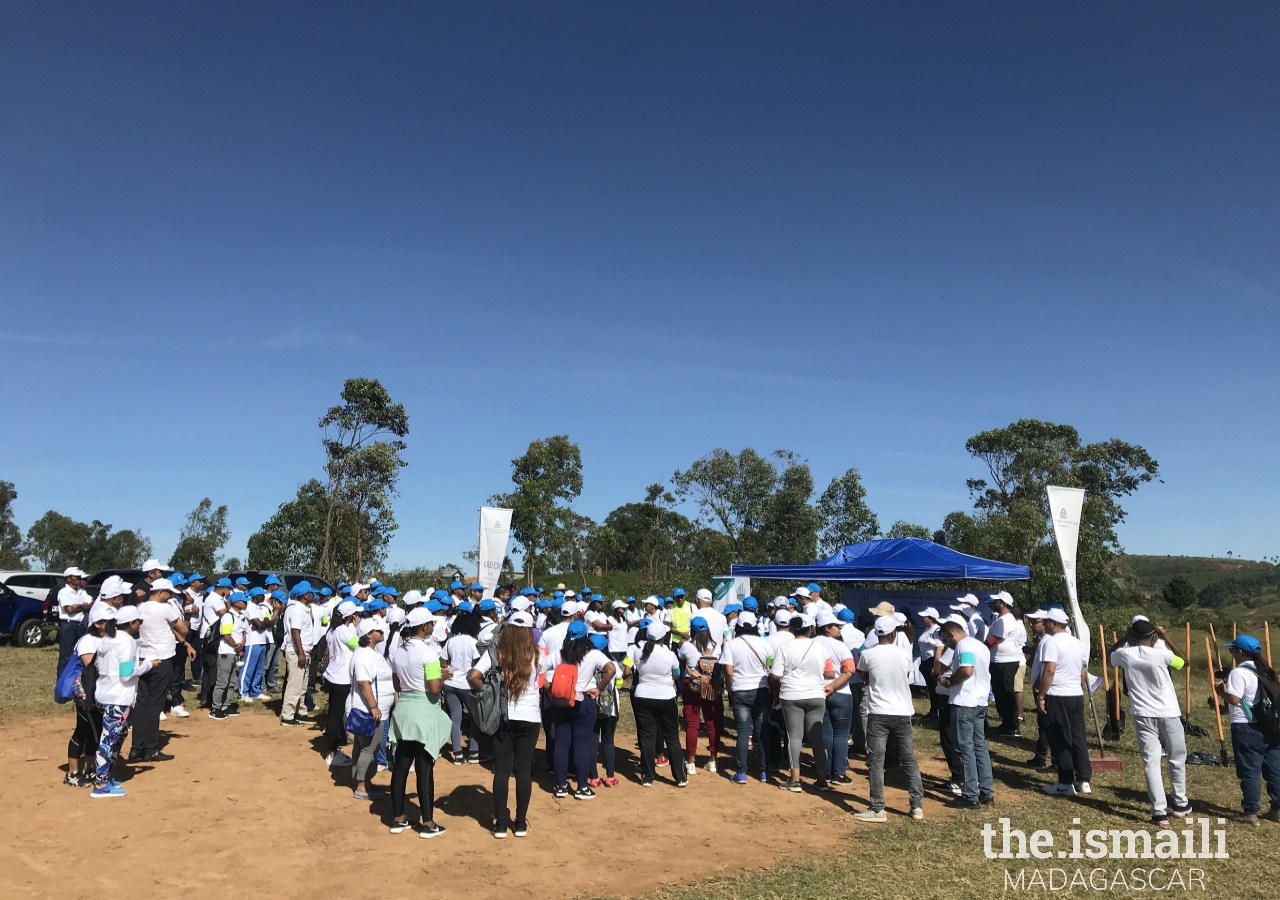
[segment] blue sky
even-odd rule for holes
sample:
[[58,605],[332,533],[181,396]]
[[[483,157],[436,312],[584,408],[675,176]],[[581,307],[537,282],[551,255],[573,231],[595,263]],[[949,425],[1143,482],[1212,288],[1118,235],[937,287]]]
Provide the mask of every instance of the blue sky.
[[564,432],[582,445],[586,486],[577,508],[597,518],[715,447],[789,448],[809,460],[820,484],[856,465],[883,524],[901,518],[935,527],[948,511],[968,507],[964,478],[982,474],[962,449],[967,436],[1026,416],[1074,424],[1088,441],[1118,437],[1149,448],[1165,479],[1130,499],[1121,541],[1133,552],[1261,556],[1280,553],[1276,334],[1280,334],[1280,8],[1272,4],[484,4],[44,4],[8,5],[0,15],[0,337],[4,358],[0,478],[17,482],[21,526],[49,510],[141,529],[167,554],[186,514],[204,495],[230,507],[233,551],[322,464],[316,421],[350,376],[378,377],[409,411],[411,428],[391,564],[455,562],[474,541],[477,506],[509,484],[509,463],[533,439]]

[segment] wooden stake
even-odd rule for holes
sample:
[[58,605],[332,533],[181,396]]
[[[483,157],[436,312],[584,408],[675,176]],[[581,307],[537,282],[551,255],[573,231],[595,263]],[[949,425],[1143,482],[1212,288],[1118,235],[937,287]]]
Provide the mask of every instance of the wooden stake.
[[1212,640],[1212,652],[1210,658],[1210,664],[1212,665],[1216,657],[1216,666],[1219,671],[1223,668],[1218,643],[1216,636],[1216,631],[1212,622],[1209,622],[1209,628],[1210,636]]
[[1191,711],[1191,653],[1192,649],[1191,636],[1191,627],[1189,621],[1186,624],[1186,637],[1185,646],[1187,655],[1187,659],[1184,666],[1185,670],[1185,693],[1186,713],[1189,723]]
[[[1120,673],[1120,669],[1113,669],[1115,683],[1115,718],[1118,723],[1121,718],[1121,694]],[[1113,629],[1113,645],[1118,642],[1118,638],[1117,634]]]
[[1104,648],[1106,647],[1105,640],[1105,631],[1103,625],[1099,624],[1099,645],[1102,652],[1100,653],[1104,678],[1104,689],[1109,696],[1110,687],[1107,666],[1107,656]]
[[[1233,619],[1233,635],[1232,640],[1234,641],[1238,635],[1236,622]],[[1236,662],[1234,656],[1232,658],[1232,668],[1236,668]]]
[[1269,621],[1264,621],[1264,631],[1265,643],[1268,665],[1271,666],[1272,664],[1271,643],[1270,638]]
[[1225,737],[1223,729],[1212,660],[1212,655],[1209,644],[1209,637],[1206,635],[1206,650],[1209,661],[1208,670],[1212,697],[1220,743],[1220,754],[1225,763],[1226,754],[1225,749]]

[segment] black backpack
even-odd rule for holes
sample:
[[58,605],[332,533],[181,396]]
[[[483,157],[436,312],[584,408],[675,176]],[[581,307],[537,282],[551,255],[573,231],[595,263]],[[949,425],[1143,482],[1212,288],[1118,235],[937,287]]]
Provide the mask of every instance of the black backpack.
[[1272,736],[1280,735],[1280,682],[1254,667],[1259,686],[1256,699],[1252,706],[1253,721],[1264,734]]

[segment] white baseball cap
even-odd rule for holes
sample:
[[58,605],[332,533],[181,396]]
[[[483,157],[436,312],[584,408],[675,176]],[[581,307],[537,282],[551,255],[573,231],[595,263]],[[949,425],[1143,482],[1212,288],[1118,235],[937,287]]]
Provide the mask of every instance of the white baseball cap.
[[508,620],[508,624],[520,627],[530,628],[534,627],[534,621],[532,615],[522,610],[513,614]]
[[895,612],[893,615],[894,620],[896,621],[898,625],[903,625],[907,623],[907,618],[905,614],[900,612]]
[[834,624],[839,624],[839,620],[831,613],[824,610],[818,613],[815,620],[817,627],[822,628]]
[[336,610],[337,614],[340,618],[345,619],[352,615],[361,611],[360,605],[350,600],[345,600],[337,605]]
[[649,639],[654,641],[659,640],[668,634],[670,630],[667,625],[659,620],[654,620],[645,628]]
[[975,607],[979,605],[979,600],[976,595],[969,593],[958,599],[958,603],[970,605]]
[[142,616],[135,606],[125,606],[116,612],[115,619],[118,625],[140,620]]
[[91,611],[91,623],[95,623],[101,621],[112,621],[116,619],[117,615],[115,608],[103,603],[99,603],[94,606]]
[[814,627],[815,623],[813,616],[806,613],[801,613],[796,616],[793,616],[793,621],[798,619],[802,627],[807,628]]
[[614,600],[611,605],[611,608],[616,609],[623,609],[627,606],[626,602],[620,599]]
[[568,600],[576,596],[575,592],[572,590],[566,590],[563,595],[566,600]]
[[359,636],[366,636],[372,632],[376,631],[385,635],[387,626],[386,619],[377,615],[361,620],[357,627],[357,632]]
[[944,619],[942,624],[950,623],[958,625],[963,629],[967,629],[968,623],[961,616],[954,614],[948,616]]
[[414,589],[406,592],[402,599],[403,605],[407,607],[422,603],[425,599],[421,591]]
[[1041,608],[1025,614],[1028,619],[1042,619],[1047,617],[1048,613],[1045,609]]
[[1055,608],[1053,609],[1047,610],[1045,617],[1060,624],[1067,624],[1069,620],[1064,610]]
[[167,567],[157,560],[152,558],[145,561],[140,567],[141,571],[146,572],[158,570],[162,570]]
[[532,604],[527,598],[528,597],[517,597],[510,602],[510,607],[517,612],[523,612],[529,609]]
[[739,624],[756,625],[758,621],[756,615],[749,611],[745,611],[738,615],[738,620]]
[[173,592],[177,591],[169,579],[161,578],[153,582],[150,586],[149,591],[153,593],[164,590]]
[[410,610],[406,618],[406,623],[409,628],[415,628],[434,620],[434,615],[427,609],[421,607]]
[[661,607],[662,603],[655,595],[650,595],[643,600],[644,605],[651,605]]
[[937,610],[934,607],[930,606],[925,608],[917,614],[921,617],[927,617],[932,618],[936,621],[942,618]]
[[802,586],[795,589],[792,594],[791,597],[799,596],[807,598],[810,596],[810,592],[806,586]]
[[891,616],[881,616],[875,620],[874,626],[874,630],[876,634],[884,636],[892,635],[896,632],[898,625],[895,617]]
[[710,602],[713,598],[712,592],[708,589],[702,588],[696,592],[696,599],[700,601],[706,600]]
[[776,624],[780,626],[785,626],[789,625],[793,615],[788,609],[780,609],[775,613],[774,618]]
[[79,568],[72,566],[63,571],[63,577],[75,577],[86,578],[87,574]]
[[131,587],[131,584],[124,582],[120,576],[112,575],[105,579],[101,587],[99,594],[99,598],[104,600],[113,598],[128,593]]

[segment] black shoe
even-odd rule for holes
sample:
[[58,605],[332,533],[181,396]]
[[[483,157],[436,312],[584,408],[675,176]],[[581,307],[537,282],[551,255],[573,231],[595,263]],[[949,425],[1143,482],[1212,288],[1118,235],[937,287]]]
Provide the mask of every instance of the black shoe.
[[67,786],[78,787],[83,786],[81,776],[77,773],[68,772],[64,774],[64,779],[63,784]]
[[995,806],[995,801],[994,796],[986,798],[980,798],[979,805],[986,806]]
[[958,797],[945,804],[951,808],[971,810],[976,810],[980,808],[981,804],[979,800],[967,800],[962,797]]
[[846,775],[839,775],[831,779],[831,783],[836,785],[843,786],[853,785],[853,780]]
[[832,790],[831,785],[826,781],[819,781],[815,783],[816,789],[821,792],[828,792]]
[[280,719],[280,724],[285,727],[301,727],[304,723],[294,719],[285,719]]
[[1036,771],[1042,773],[1057,773],[1057,768],[1052,764],[1046,764],[1037,768]]
[[230,704],[225,711],[225,714],[230,717],[235,717],[241,715],[237,704]]
[[208,714],[208,718],[217,721],[221,721],[227,719],[227,713],[222,710],[213,710]]
[[1046,760],[1040,757],[1032,757],[1025,762],[1024,765],[1038,770],[1046,764]]
[[430,825],[421,825],[418,830],[419,838],[426,839],[437,837],[445,833],[445,828],[435,823]]
[[553,795],[556,799],[563,799],[568,797],[569,793],[567,785],[557,785],[554,790]]
[[1192,807],[1189,801],[1181,805],[1175,803],[1169,812],[1173,817],[1181,819],[1189,815],[1192,811]]
[[131,750],[127,757],[127,762],[134,763],[142,761],[144,755],[142,751],[138,750]]
[[144,762],[155,762],[170,761],[176,758],[174,756],[157,750],[147,754],[144,758]]
[[528,833],[528,827],[527,822],[517,821],[514,826],[513,833],[515,837],[526,837]]

